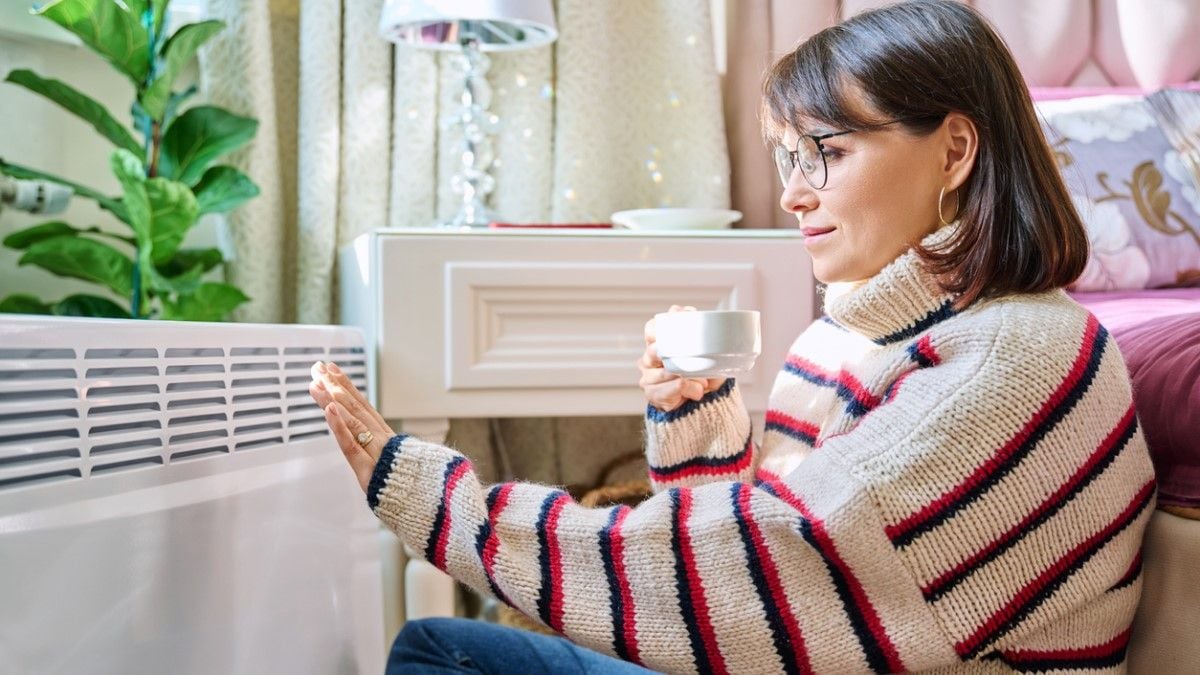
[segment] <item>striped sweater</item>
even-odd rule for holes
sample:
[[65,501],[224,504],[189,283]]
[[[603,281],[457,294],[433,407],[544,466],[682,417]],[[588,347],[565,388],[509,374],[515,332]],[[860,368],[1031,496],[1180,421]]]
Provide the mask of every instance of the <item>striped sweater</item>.
[[773,387],[762,442],[756,443],[735,382],[671,412],[646,411],[647,453],[655,495],[637,507],[583,508],[560,490],[530,483],[479,484],[468,460],[451,449],[400,435],[389,441],[368,488],[368,502],[378,517],[434,565],[481,591],[488,592],[582,645],[666,672],[856,672],[1120,671],[1140,587],[1140,542],[1154,499],[1153,473],[1134,411],[1125,365],[1106,329],[1061,291],[980,301],[958,312],[909,251],[867,282],[830,287],[825,316],[797,338]]

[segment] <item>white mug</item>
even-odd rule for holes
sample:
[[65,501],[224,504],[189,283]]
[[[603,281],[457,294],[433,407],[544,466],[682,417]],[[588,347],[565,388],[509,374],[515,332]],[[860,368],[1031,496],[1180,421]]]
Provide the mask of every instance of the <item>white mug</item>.
[[655,332],[657,353],[668,371],[687,377],[730,377],[750,370],[761,351],[760,313],[752,310],[713,310],[709,311],[681,311],[655,314]]

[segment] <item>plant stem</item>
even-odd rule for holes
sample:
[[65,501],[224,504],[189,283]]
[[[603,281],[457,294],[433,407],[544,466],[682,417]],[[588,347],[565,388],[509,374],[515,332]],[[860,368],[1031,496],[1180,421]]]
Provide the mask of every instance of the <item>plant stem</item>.
[[147,178],[152,178],[157,176],[158,165],[161,145],[161,123],[155,120],[152,125],[152,136],[151,141],[152,145],[151,154],[151,159],[147,174]]

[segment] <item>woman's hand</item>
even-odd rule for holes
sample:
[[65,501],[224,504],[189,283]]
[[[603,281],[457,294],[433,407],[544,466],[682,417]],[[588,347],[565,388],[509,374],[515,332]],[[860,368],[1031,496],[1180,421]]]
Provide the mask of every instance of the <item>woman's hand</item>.
[[[655,321],[652,317],[645,325],[646,350],[638,362],[638,367],[641,372],[639,384],[643,389],[648,403],[663,411],[668,412],[681,406],[685,400],[698,401],[707,393],[717,390],[725,383],[725,378],[684,378],[665,369],[657,353],[655,330]],[[672,305],[669,311],[695,311],[695,307]]]
[[310,370],[313,380],[309,389],[310,395],[324,411],[327,423],[365,494],[376,464],[386,443],[395,433],[385,422],[383,418],[367,401],[341,369],[331,362],[327,363],[316,362]]

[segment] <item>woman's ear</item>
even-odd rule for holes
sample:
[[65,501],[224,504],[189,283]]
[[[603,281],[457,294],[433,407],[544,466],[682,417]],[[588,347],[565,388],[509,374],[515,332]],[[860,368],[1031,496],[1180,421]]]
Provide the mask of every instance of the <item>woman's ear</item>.
[[975,123],[967,116],[957,112],[950,112],[943,121],[940,132],[943,139],[944,157],[943,169],[944,183],[948,191],[956,189],[966,182],[974,166],[978,149],[978,132]]

